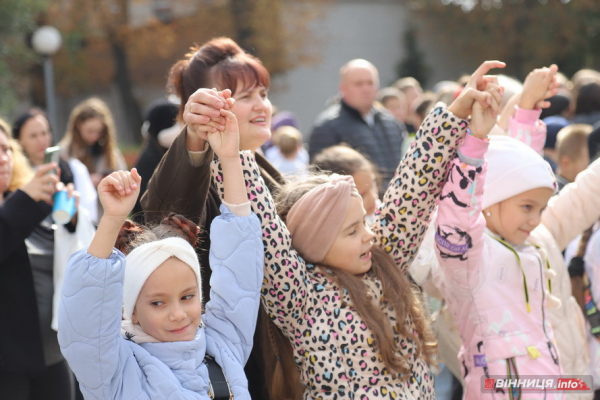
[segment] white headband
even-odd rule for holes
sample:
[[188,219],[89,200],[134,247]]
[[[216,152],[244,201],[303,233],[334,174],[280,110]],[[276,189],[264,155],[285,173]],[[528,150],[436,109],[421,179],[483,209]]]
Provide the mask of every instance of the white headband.
[[124,282],[124,290],[123,317],[126,322],[131,320],[135,305],[140,292],[145,282],[152,273],[156,269],[171,257],[175,257],[188,265],[196,275],[200,299],[202,298],[200,268],[196,253],[191,245],[185,239],[173,237],[144,244],[131,251],[126,258],[126,264]]

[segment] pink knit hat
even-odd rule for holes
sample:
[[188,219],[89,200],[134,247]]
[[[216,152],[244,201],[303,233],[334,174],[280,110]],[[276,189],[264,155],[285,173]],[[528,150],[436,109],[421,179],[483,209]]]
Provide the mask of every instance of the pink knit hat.
[[330,182],[318,186],[310,190],[295,203],[288,213],[286,224],[292,236],[292,245],[308,263],[318,263],[322,261],[334,242],[342,227],[343,222],[349,207],[351,195],[360,196],[351,176],[332,174]]

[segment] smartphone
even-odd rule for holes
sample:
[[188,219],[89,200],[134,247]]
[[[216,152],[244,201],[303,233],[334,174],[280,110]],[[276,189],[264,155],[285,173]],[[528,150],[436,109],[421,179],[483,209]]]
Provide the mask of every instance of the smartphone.
[[[45,164],[52,162],[56,163],[57,167],[59,162],[60,154],[60,146],[52,146],[54,147],[49,147],[45,150],[44,163]],[[53,174],[58,175],[58,170],[57,168],[48,172],[49,174]]]

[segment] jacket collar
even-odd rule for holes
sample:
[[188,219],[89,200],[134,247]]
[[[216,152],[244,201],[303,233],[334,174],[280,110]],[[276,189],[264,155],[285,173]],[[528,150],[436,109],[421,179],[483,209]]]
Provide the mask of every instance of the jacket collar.
[[[341,99],[340,100],[340,104],[342,109],[349,113],[353,116],[360,119],[362,121],[366,123],[366,122],[363,117],[358,110],[350,106]],[[376,117],[377,113],[377,110],[373,107],[371,107],[371,111]]]
[[153,356],[158,359],[174,371],[181,370],[186,370],[195,371],[203,361],[206,351],[206,336],[205,329],[201,327],[196,333],[194,340],[190,341],[173,342],[143,343],[139,345]]

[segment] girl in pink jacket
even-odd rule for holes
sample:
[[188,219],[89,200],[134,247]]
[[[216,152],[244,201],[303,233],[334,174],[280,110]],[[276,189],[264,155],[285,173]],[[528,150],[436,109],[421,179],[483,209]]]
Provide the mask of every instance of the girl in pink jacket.
[[599,213],[584,197],[598,192],[600,163],[594,164],[572,189],[549,201],[556,188],[555,178],[548,164],[533,150],[519,141],[509,137],[493,136],[488,142],[469,135],[459,152],[442,193],[436,227],[435,244],[442,270],[436,280],[457,323],[463,345],[459,354],[466,385],[465,399],[563,398],[564,394],[546,389],[536,392],[498,388],[484,390],[485,378],[514,378],[527,376],[558,377],[563,373],[554,333],[548,317],[550,309],[560,306],[560,302],[551,293],[553,272],[551,265],[566,233],[585,228],[586,221]]

